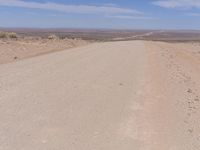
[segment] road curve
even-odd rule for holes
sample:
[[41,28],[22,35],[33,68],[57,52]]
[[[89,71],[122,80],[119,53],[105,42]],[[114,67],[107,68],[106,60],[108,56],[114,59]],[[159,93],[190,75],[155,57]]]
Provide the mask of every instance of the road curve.
[[177,111],[176,102],[176,97],[171,88],[175,85],[169,81],[164,63],[168,61],[159,59],[162,53],[155,50],[153,46],[147,42],[139,41],[131,41],[127,42],[116,42],[98,43],[75,49],[54,53],[0,66],[0,150],[73,150],[180,150],[185,150],[197,146],[191,143],[187,139],[187,133],[184,135],[185,129],[179,129],[182,124],[182,119]]

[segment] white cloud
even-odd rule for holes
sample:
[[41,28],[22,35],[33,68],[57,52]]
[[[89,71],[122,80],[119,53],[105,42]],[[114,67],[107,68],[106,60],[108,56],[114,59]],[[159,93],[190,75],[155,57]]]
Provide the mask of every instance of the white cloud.
[[188,8],[200,8],[200,0],[156,0],[158,1],[154,1],[153,4],[161,7],[168,8],[185,8],[183,9]]
[[113,18],[122,19],[135,20],[141,20],[152,19],[156,19],[151,17],[145,16],[138,16],[124,15],[109,15],[105,17]]
[[188,13],[185,15],[190,16],[199,17],[200,15],[200,13]]
[[138,10],[125,8],[114,6],[104,6],[86,5],[71,5],[55,3],[48,2],[44,3],[34,2],[30,2],[19,0],[0,0],[0,6],[17,7],[26,8],[39,9],[55,11],[63,12],[67,13],[71,13],[88,14],[135,14],[139,15],[144,14]]

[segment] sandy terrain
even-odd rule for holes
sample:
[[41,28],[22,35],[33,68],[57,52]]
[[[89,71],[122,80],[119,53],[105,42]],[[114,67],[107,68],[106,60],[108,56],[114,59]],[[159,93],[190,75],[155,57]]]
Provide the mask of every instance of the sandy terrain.
[[128,42],[115,42],[97,43],[69,50],[36,57],[20,61],[14,63],[4,64],[0,66],[0,116],[1,120],[0,125],[0,150],[64,150],[68,149],[73,150],[199,150],[200,144],[200,76],[200,63],[199,44],[189,43],[185,44],[177,43],[172,44],[160,42],[130,41]]
[[85,45],[89,43],[89,41],[80,40],[80,39],[75,40],[71,39],[65,39],[61,40],[57,39],[52,40],[44,39],[39,39],[27,38],[25,39],[12,40],[6,39],[0,39],[0,64],[5,63],[16,61],[22,59],[39,55],[48,53],[53,52],[59,51],[67,49],[81,46]]

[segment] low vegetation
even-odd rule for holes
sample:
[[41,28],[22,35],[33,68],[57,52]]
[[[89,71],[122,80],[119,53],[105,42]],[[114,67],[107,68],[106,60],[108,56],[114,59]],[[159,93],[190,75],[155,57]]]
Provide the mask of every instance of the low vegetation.
[[59,37],[54,34],[50,35],[49,34],[48,39],[51,40],[59,39]]
[[0,38],[9,38],[14,39],[18,38],[17,34],[13,32],[1,32],[0,30]]
[[6,33],[4,32],[0,32],[0,38],[6,38]]

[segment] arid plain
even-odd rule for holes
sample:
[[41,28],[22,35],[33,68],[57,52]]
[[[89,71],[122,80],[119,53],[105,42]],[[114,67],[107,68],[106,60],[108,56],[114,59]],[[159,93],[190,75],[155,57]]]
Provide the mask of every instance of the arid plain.
[[[46,38],[41,38],[0,39],[0,46],[0,138],[0,150],[64,150],[68,149],[73,150],[198,150],[200,146],[200,48],[199,34],[178,32],[178,33],[159,31],[145,31],[135,32],[130,35],[130,32],[120,32],[108,34],[104,32],[100,35],[93,34],[94,38],[89,37],[84,30],[84,36],[71,36],[67,38],[58,39],[53,36]],[[106,40],[97,39],[107,36]]]

